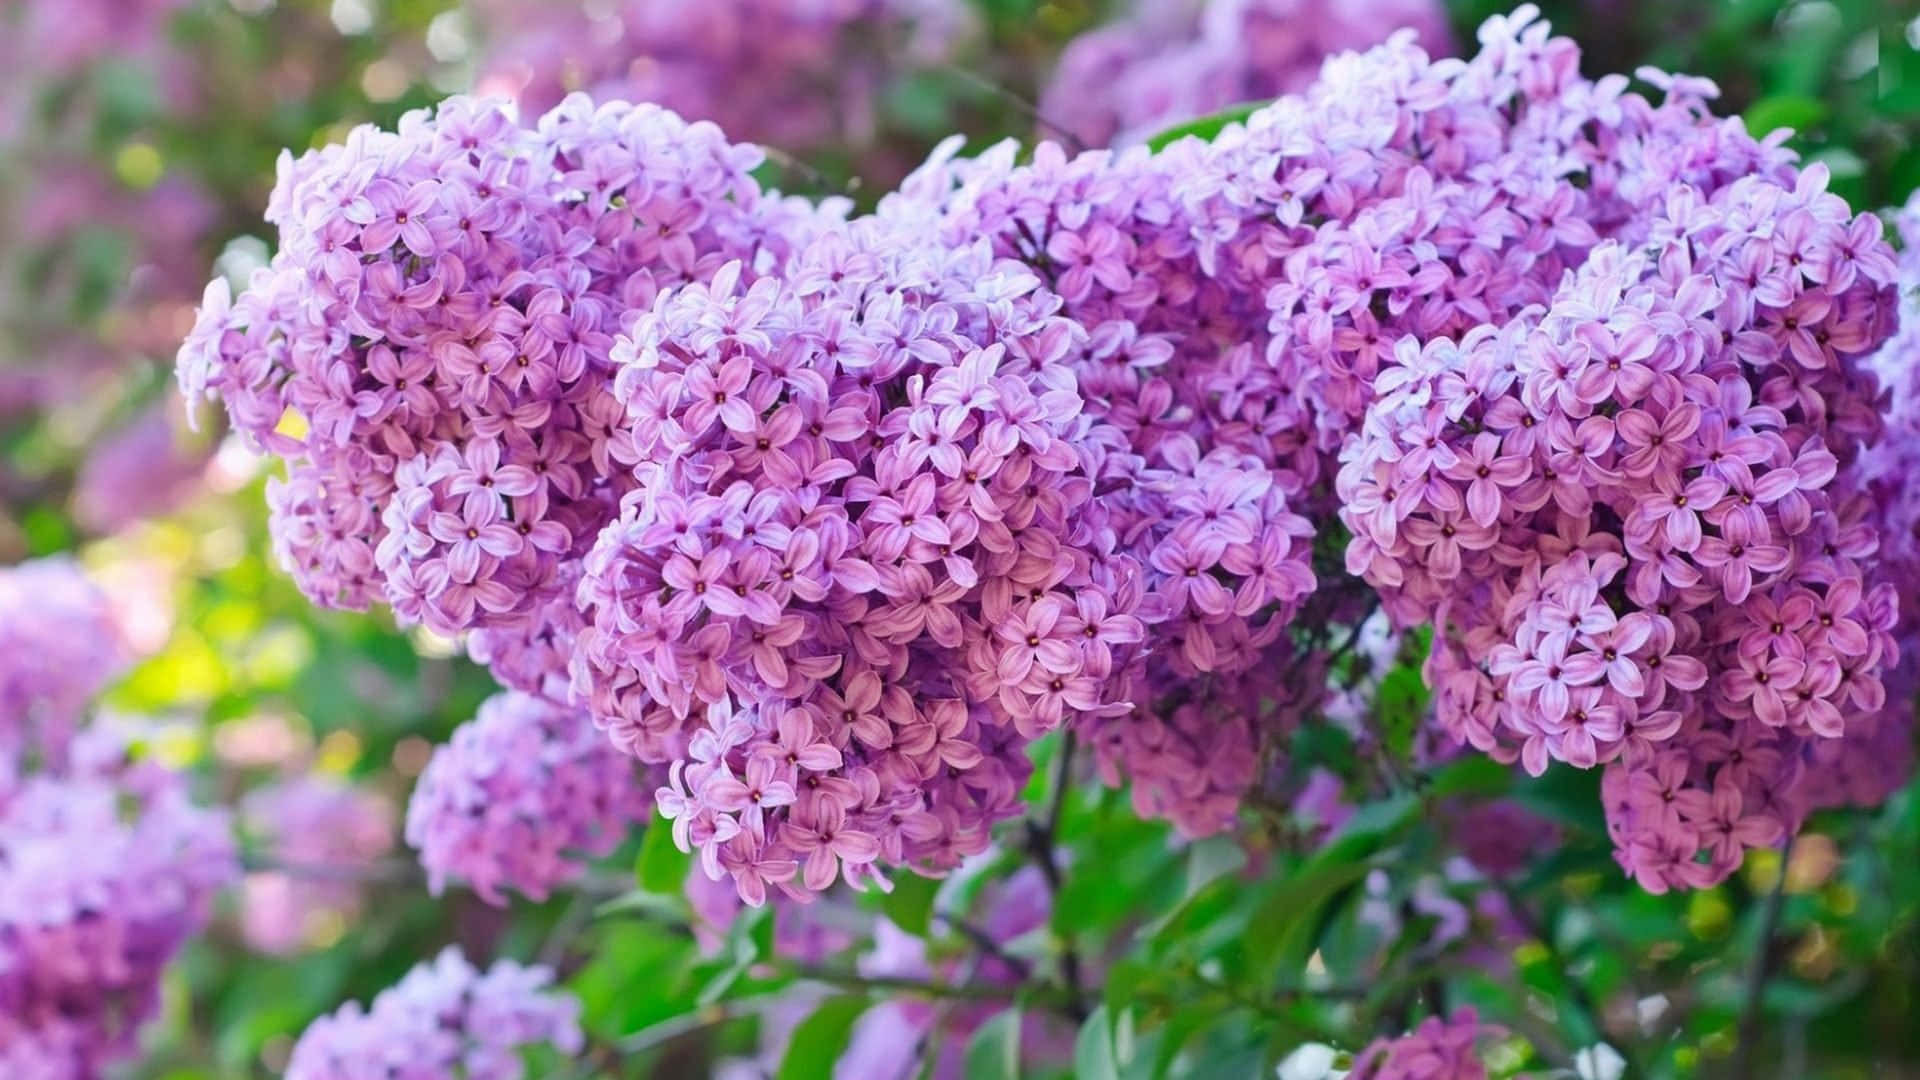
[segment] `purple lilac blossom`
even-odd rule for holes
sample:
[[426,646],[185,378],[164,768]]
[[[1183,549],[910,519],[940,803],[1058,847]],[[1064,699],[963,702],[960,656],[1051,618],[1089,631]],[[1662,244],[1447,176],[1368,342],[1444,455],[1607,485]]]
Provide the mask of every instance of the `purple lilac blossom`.
[[323,920],[350,920],[361,908],[362,888],[355,875],[390,853],[395,841],[394,807],[382,795],[321,773],[306,773],[264,785],[248,793],[239,806],[243,826],[281,868],[250,872],[244,880],[240,900],[242,934],[251,948],[282,955],[300,950]]
[[417,851],[436,895],[450,878],[464,882],[490,903],[503,904],[502,888],[512,888],[536,900],[544,900],[554,888],[575,880],[585,871],[584,859],[608,854],[650,812],[646,789],[635,774],[635,764],[608,741],[585,712],[516,691],[489,697],[473,720],[457,729],[447,744],[437,749],[417,783],[407,810],[405,838]]
[[709,874],[725,868],[755,904],[773,883],[798,896],[876,875],[878,864],[947,870],[986,847],[990,825],[1018,813],[1027,742],[1074,715],[1118,708],[1115,659],[1141,640],[1134,564],[1105,558],[1112,536],[1101,524],[1083,445],[1091,440],[1071,371],[1055,363],[1081,336],[1030,272],[977,247],[928,244],[926,229],[866,219],[803,249],[781,275],[747,285],[731,266],[707,284],[664,295],[630,325],[614,352],[625,365],[614,386],[631,416],[639,491],[589,554],[579,597],[593,624],[579,638],[575,684],[619,743],[646,761],[674,763],[660,802],[682,841],[700,847]]
[[609,351],[623,315],[677,284],[709,277],[729,261],[763,271],[834,208],[817,209],[761,191],[749,175],[761,155],[655,106],[594,105],[576,96],[525,128],[500,106],[460,96],[404,118],[395,133],[363,126],[341,144],[283,161],[266,216],[280,229],[280,251],[236,299],[223,280],[211,284],[178,366],[188,396],[218,395],[239,432],[287,460],[287,474],[268,489],[276,553],[311,600],[354,609],[385,598],[402,620],[449,634],[478,627],[501,630],[508,642],[532,633],[564,585],[560,567],[581,556],[631,486],[631,436],[612,390]]
[[397,1080],[521,1080],[526,1074],[523,1049],[548,1043],[566,1055],[578,1054],[583,1044],[577,1001],[551,988],[553,974],[544,967],[525,967],[503,959],[483,973],[477,970],[452,946],[431,963],[418,965],[402,981],[378,995],[368,1009],[353,1002],[311,1024],[296,1043],[286,1073],[287,1080],[365,1080],[374,1076]]
[[1711,884],[1737,869],[1745,848],[1774,844],[1797,828],[1806,808],[1796,790],[1808,741],[1838,738],[1885,699],[1878,673],[1895,655],[1893,589],[1869,578],[1871,549],[1838,542],[1867,511],[1835,485],[1835,476],[1878,431],[1873,379],[1857,363],[1888,326],[1885,251],[1811,168],[1792,186],[1754,176],[1707,197],[1676,185],[1652,231],[1657,258],[1604,244],[1564,284],[1551,307],[1453,342],[1435,342],[1378,378],[1381,392],[1342,467],[1351,567],[1381,589],[1389,611],[1404,623],[1440,615],[1426,677],[1438,688],[1437,721],[1458,738],[1540,773],[1551,759],[1584,768],[1606,763],[1609,824],[1622,865],[1650,889]]
[[214,895],[239,874],[228,816],[190,803],[181,774],[128,756],[123,738],[93,729],[75,739],[62,767],[0,782],[0,1063],[23,1071],[4,1075],[89,1078],[136,1051],[138,1030],[158,1009],[162,971],[188,939],[206,927]]
[[1328,56],[1376,45],[1398,28],[1413,28],[1422,47],[1443,56],[1453,47],[1444,5],[1430,0],[1141,0],[1122,18],[1082,34],[1066,46],[1038,107],[1047,124],[1092,146],[1131,146],[1174,125],[1239,104],[1262,101],[1308,89]]

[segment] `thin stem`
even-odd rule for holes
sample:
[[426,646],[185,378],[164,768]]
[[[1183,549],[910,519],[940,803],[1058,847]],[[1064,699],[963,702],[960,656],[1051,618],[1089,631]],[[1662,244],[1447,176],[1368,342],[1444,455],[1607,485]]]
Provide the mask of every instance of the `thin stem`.
[[855,970],[809,965],[797,965],[788,969],[796,978],[845,989],[862,990],[881,990],[938,1000],[957,1001],[998,1001],[1031,1000],[1042,1003],[1066,997],[1061,989],[1027,984],[949,983],[905,977],[864,974]]
[[1071,129],[1051,120],[1041,112],[1037,105],[1010,89],[969,69],[954,63],[941,64],[942,70],[1005,101],[1037,124],[1057,134],[1070,150],[1078,154],[1088,149],[1088,143]]
[[1023,982],[1030,978],[1032,965],[1027,959],[1008,952],[984,929],[950,913],[935,912],[933,918],[943,923],[966,939],[983,954],[991,956],[1007,966]]
[[1737,1039],[1730,1075],[1740,1077],[1753,1076],[1751,1066],[1761,1035],[1762,1011],[1764,988],[1771,974],[1774,957],[1773,941],[1784,908],[1785,890],[1794,837],[1790,836],[1781,849],[1777,879],[1765,902],[1759,936],[1747,975],[1745,995],[1739,1022]]
[[[1046,817],[1039,823],[1030,818],[1027,823],[1027,850],[1045,879],[1050,895],[1057,900],[1063,880],[1055,846],[1071,777],[1071,767],[1077,743],[1074,732],[1066,731],[1058,749],[1053,785]],[[1077,1022],[1084,1021],[1090,1012],[1083,987],[1080,960],[1071,938],[1059,937],[1061,978],[1071,996],[1067,1008],[1069,1016]]]

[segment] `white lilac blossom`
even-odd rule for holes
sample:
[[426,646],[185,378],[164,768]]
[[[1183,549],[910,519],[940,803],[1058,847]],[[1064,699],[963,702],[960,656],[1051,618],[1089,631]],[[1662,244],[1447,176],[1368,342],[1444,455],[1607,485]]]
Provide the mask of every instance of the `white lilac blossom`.
[[365,1008],[353,1002],[311,1024],[296,1043],[286,1070],[286,1080],[363,1080],[381,1076],[397,1080],[521,1080],[526,1074],[523,1051],[532,1046],[550,1045],[566,1055],[578,1054],[584,1042],[578,1023],[579,1003],[552,988],[552,973],[544,967],[525,967],[503,959],[482,973],[451,946],[431,963],[422,963]]
[[631,759],[618,752],[583,711],[515,691],[489,697],[473,720],[456,730],[449,742],[436,750],[416,786],[407,810],[406,841],[417,850],[436,894],[450,879],[464,882],[491,903],[505,903],[501,890],[510,887],[538,901],[584,873],[584,859],[609,853],[650,812],[649,800]]

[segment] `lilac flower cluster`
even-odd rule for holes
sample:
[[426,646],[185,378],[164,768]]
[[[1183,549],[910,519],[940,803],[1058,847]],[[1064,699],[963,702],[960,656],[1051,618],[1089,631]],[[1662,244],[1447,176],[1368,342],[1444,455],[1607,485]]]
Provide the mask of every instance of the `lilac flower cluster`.
[[269,488],[277,553],[310,598],[323,605],[357,607],[384,596],[402,618],[449,634],[480,626],[524,629],[558,591],[559,565],[582,554],[632,481],[612,461],[629,453],[620,405],[612,396],[608,353],[622,314],[680,283],[707,277],[727,260],[765,267],[817,211],[761,192],[749,176],[759,153],[653,106],[593,105],[576,96],[525,129],[499,106],[459,97],[405,118],[394,134],[361,127],[346,142],[282,164],[267,217],[280,228],[280,250],[236,301],[223,280],[209,286],[197,325],[181,351],[180,378],[190,396],[217,393],[240,432],[288,460],[288,474]]
[[481,973],[455,948],[449,947],[434,962],[416,967],[404,979],[375,998],[370,1008],[351,1003],[309,1025],[295,1045],[285,1074],[288,1080],[365,1080],[370,1077],[390,1077],[396,1080],[521,1080],[525,1075],[524,1048],[549,1044],[568,1055],[577,1054],[583,1045],[576,1001],[551,989],[552,973],[543,967],[524,967],[504,959]]
[[489,697],[473,720],[459,728],[447,744],[437,749],[418,781],[407,810],[405,840],[418,850],[435,894],[450,877],[465,882],[490,903],[504,903],[503,885],[538,900],[585,871],[581,858],[608,854],[631,828],[651,814],[647,792],[635,776],[633,762],[613,747],[584,712],[517,691]]
[[236,855],[226,815],[191,804],[181,775],[150,763],[129,760],[122,739],[103,731],[87,731],[73,741],[64,767],[0,781],[0,1063],[23,1070],[6,1075],[83,1079],[135,1051],[137,1030],[158,1008],[162,971],[182,945],[208,923],[213,895],[238,875]]
[[1840,499],[1835,475],[1878,430],[1873,381],[1856,361],[1886,334],[1892,267],[1872,217],[1853,218],[1812,169],[1793,188],[1756,176],[1705,197],[1676,185],[1656,219],[1646,253],[1604,244],[1565,282],[1550,308],[1530,310],[1503,328],[1432,343],[1378,377],[1379,394],[1339,474],[1352,569],[1378,587],[1396,619],[1440,624],[1426,676],[1439,691],[1436,720],[1459,739],[1518,759],[1535,775],[1553,758],[1583,768],[1607,763],[1610,824],[1622,863],[1650,889],[1715,882],[1738,866],[1743,849],[1777,842],[1805,813],[1793,797],[1801,740],[1841,737],[1856,714],[1877,711],[1885,695],[1878,673],[1895,656],[1893,587],[1869,582],[1875,540],[1859,502]]
[[645,760],[676,762],[660,805],[714,873],[726,868],[756,904],[772,882],[798,895],[873,875],[875,862],[944,871],[985,848],[991,823],[1019,812],[1025,742],[1074,716],[1119,708],[1115,675],[1141,637],[1132,564],[1111,558],[1111,535],[1101,529],[1087,466],[1088,421],[1071,371],[1055,362],[1083,337],[1029,270],[994,258],[985,248],[916,242],[906,225],[865,220],[802,250],[782,274],[745,286],[735,268],[661,298],[615,346],[625,366],[615,384],[632,420],[640,490],[588,556],[579,598],[593,625],[580,636],[577,685],[617,741]]
[[548,109],[570,91],[661,104],[689,118],[716,121],[733,136],[798,152],[870,144],[879,128],[881,98],[906,74],[938,65],[954,52],[971,27],[966,4],[953,0],[624,0],[608,4],[535,0],[483,0],[476,11],[490,49],[481,59],[480,89],[487,94],[508,94],[533,111]]
[[0,568],[0,789],[17,776],[16,768],[34,761],[62,762],[90,701],[129,661],[128,651],[105,595],[69,559],[54,557]]
[[1430,1016],[1411,1032],[1396,1038],[1383,1038],[1367,1046],[1356,1058],[1348,1075],[1349,1080],[1485,1080],[1489,1074],[1478,1052],[1479,1042],[1498,1033],[1498,1029],[1480,1023],[1473,1008],[1461,1008],[1448,1018]]
[[354,875],[388,854],[394,843],[393,807],[380,794],[320,773],[306,773],[254,789],[240,802],[241,823],[282,868],[248,873],[241,894],[241,930],[250,948],[280,955],[295,952],[328,922],[350,920],[361,908],[362,890]]
[[1444,5],[1427,0],[1140,0],[1124,17],[1080,35],[1066,46],[1038,107],[1047,122],[1093,146],[1135,144],[1173,125],[1242,103],[1262,101],[1308,89],[1327,56],[1376,45],[1396,29],[1413,28],[1421,45],[1438,56],[1452,46]]

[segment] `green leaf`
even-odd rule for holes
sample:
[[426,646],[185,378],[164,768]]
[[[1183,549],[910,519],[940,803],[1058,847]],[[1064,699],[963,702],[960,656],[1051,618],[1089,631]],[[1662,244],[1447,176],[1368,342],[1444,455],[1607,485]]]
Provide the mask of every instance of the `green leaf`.
[[1491,796],[1505,794],[1513,785],[1514,769],[1477,753],[1464,756],[1438,770],[1431,776],[1428,792],[1435,797],[1466,796]]
[[1421,803],[1407,794],[1361,807],[1333,839],[1306,861],[1262,902],[1251,925],[1275,929],[1249,941],[1250,960],[1256,972],[1264,970],[1268,983],[1291,985],[1301,971],[1324,924],[1323,910],[1338,892],[1364,878],[1373,867],[1373,857],[1418,820]]
[[967,1080],[1017,1080],[1020,1075],[1019,1047],[1023,1013],[1016,1008],[999,1013],[980,1026],[968,1041],[963,1060],[963,1074]]
[[1776,130],[1786,128],[1802,135],[1819,126],[1828,116],[1828,107],[1819,99],[1798,95],[1773,95],[1754,102],[1745,112],[1743,118],[1749,131],[1757,138],[1762,138]]
[[832,1074],[834,1064],[844,1051],[855,1023],[870,1005],[865,996],[842,996],[828,999],[795,1028],[777,1074],[777,1080],[815,1080]]
[[892,891],[881,896],[880,907],[887,918],[902,930],[919,937],[925,937],[929,931],[934,901],[942,883],[942,879],[926,878],[907,871],[894,876]]
[[1167,129],[1147,139],[1147,145],[1155,153],[1188,136],[1210,141],[1231,124],[1242,122],[1269,102],[1264,100],[1231,106],[1218,112]]
[[1102,1005],[1094,1009],[1081,1026],[1075,1042],[1075,1080],[1118,1080],[1118,1072],[1114,1056],[1113,1033],[1106,1006]]
[[636,864],[636,878],[641,888],[650,893],[677,896],[681,894],[686,877],[692,863],[692,855],[681,851],[675,843],[671,829],[662,821],[656,820],[644,832],[641,848]]

